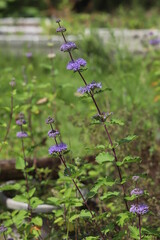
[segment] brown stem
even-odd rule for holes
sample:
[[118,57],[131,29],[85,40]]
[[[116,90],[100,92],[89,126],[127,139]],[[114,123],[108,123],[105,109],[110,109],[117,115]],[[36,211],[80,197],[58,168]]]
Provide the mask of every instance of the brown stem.
[[[27,162],[25,154],[25,151],[23,138],[21,138],[22,148],[23,155],[25,164],[24,172],[25,182],[26,180],[26,185],[27,195],[28,193],[29,194],[29,190],[30,190],[29,186],[28,175],[26,171],[27,166]],[[28,196],[28,210],[30,210],[31,216],[32,219],[32,210],[30,206],[30,199],[29,195]],[[23,128],[21,124],[21,131],[23,131]]]
[[139,230],[140,240],[141,240],[141,217],[139,213],[138,217],[139,223]]

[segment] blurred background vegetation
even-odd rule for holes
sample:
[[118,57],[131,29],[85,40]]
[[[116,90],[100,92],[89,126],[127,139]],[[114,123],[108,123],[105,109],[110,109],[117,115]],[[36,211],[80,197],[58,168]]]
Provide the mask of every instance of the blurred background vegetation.
[[112,0],[114,1],[106,0],[33,0],[23,0],[25,1],[17,0],[0,0],[0,17],[56,17],[60,17],[69,21],[69,24],[73,24],[76,17],[76,22],[81,24],[85,24],[85,27],[90,27],[90,25],[97,27],[109,27],[107,26],[116,27],[141,28],[150,28],[159,27],[159,23],[160,1],[154,0]]

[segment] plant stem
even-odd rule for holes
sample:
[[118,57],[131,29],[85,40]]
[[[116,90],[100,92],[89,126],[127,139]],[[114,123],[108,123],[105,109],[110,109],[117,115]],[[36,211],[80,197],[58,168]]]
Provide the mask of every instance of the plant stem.
[[[103,126],[105,131],[107,135],[107,137],[109,141],[112,148],[113,155],[114,155],[115,162],[116,164],[118,160],[117,158],[116,151],[113,145],[113,143],[109,132],[104,122],[103,121]],[[94,103],[99,115],[102,115],[101,111],[96,101],[92,92],[90,92],[91,97],[93,101],[93,103]],[[123,192],[124,201],[127,211],[129,211],[129,208],[127,200],[125,199],[126,193],[124,184],[121,184]],[[116,165],[116,166],[118,173],[120,181],[121,183],[122,181],[122,175],[120,167]],[[79,69],[78,72],[83,81],[86,86],[87,84],[87,83],[85,79]],[[69,50],[68,52],[70,57],[73,62],[74,60],[72,54]],[[65,37],[63,32],[62,31],[62,36],[66,44],[67,41]],[[60,23],[58,23],[59,25],[59,27],[61,27]]]
[[3,236],[5,240],[7,240],[7,239],[4,232],[3,231]]
[[[32,219],[32,210],[30,206],[29,190],[30,189],[29,186],[28,175],[26,171],[27,166],[27,162],[25,154],[25,151],[23,138],[21,138],[22,148],[23,155],[25,164],[24,173],[24,175],[26,183],[26,188],[28,196],[28,210],[30,210],[31,216]],[[21,124],[21,131],[23,131],[23,128]]]
[[141,240],[141,217],[139,213],[138,217],[139,221],[139,230],[140,240]]

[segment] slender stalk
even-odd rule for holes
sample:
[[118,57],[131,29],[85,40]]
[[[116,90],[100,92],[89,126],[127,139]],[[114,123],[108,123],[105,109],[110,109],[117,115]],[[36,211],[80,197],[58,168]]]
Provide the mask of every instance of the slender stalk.
[[138,217],[139,223],[139,230],[140,240],[141,240],[141,217],[139,213]]
[[[26,188],[28,196],[28,210],[30,210],[31,216],[32,219],[32,210],[30,206],[29,189],[30,190],[29,186],[28,175],[26,171],[27,166],[27,162],[25,152],[24,143],[23,138],[21,138],[22,148],[23,155],[25,166],[24,171],[24,175],[26,184]],[[23,133],[23,128],[21,124],[21,130]]]
[[5,240],[7,240],[5,233],[3,231],[3,236]]
[[[116,156],[116,151],[113,144],[110,134],[104,122],[103,121],[103,126],[105,131],[107,135],[107,137],[112,148],[113,156],[114,154],[115,164],[118,160],[117,155]],[[90,92],[90,95],[97,110],[99,115],[102,115],[102,113],[96,101],[92,92]],[[125,206],[126,206],[127,211],[129,211],[129,208],[127,200],[125,199],[126,193],[124,184],[121,184],[123,192]],[[118,173],[120,181],[121,183],[122,181],[122,175],[120,167],[116,165],[116,166]],[[80,71],[78,71],[79,74],[85,85],[87,85],[87,83],[84,77]],[[69,50],[68,52],[70,57],[73,62],[74,60],[74,59],[71,52]],[[62,31],[62,36],[66,44],[67,41],[65,37],[63,32]],[[59,25],[59,27],[61,27],[60,23],[58,23]]]

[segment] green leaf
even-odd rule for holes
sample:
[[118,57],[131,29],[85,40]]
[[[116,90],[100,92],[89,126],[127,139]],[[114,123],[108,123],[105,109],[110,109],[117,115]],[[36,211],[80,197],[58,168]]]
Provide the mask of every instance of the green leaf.
[[85,218],[91,218],[92,217],[90,212],[87,210],[81,210],[80,215],[80,217]]
[[0,187],[0,191],[4,191],[17,190],[21,189],[21,185],[17,183],[15,184],[9,184],[3,185]]
[[35,166],[33,166],[31,167],[26,169],[25,172],[27,173],[31,172],[35,170]]
[[29,198],[31,198],[34,194],[36,190],[36,188],[32,188],[34,189],[31,189],[28,193]]
[[98,145],[97,144],[96,149],[101,150],[105,150],[106,147],[103,145]]
[[142,227],[142,233],[149,235],[152,235],[160,237],[160,231],[156,230],[158,229],[147,227]]
[[99,178],[95,185],[93,187],[90,191],[87,196],[87,198],[91,198],[95,195],[96,195],[100,187],[105,186],[113,186],[115,183],[115,181],[110,178],[106,177],[107,178]]
[[114,156],[110,155],[107,151],[107,153],[105,152],[103,152],[99,154],[96,158],[96,162],[99,162],[97,163],[102,164],[106,162],[113,162],[114,160]]
[[117,197],[120,193],[116,191],[112,192],[108,192],[106,193],[101,197],[99,198],[102,200],[107,200],[113,197]]
[[71,222],[78,218],[79,218],[80,215],[78,214],[74,214],[73,216],[69,218],[69,222]]
[[24,210],[19,211],[13,218],[12,216],[12,220],[17,227],[18,227],[23,224],[24,220],[28,215],[28,212]]
[[37,216],[33,218],[32,219],[32,223],[37,226],[42,226],[43,222],[42,218],[38,216]]
[[133,239],[135,239],[139,240],[139,229],[138,228],[133,226],[129,226],[130,234],[132,238]]
[[119,240],[126,239],[123,237],[126,237],[126,233],[123,229],[123,231],[119,231],[116,235],[113,235],[115,236],[111,239],[115,240]]
[[23,170],[24,170],[25,166],[25,161],[22,157],[18,157],[16,160],[16,167],[15,165],[16,169]]
[[141,158],[137,156],[128,156],[123,159],[123,163],[133,163],[137,162],[137,163],[141,162]]
[[61,217],[57,218],[54,222],[55,223],[63,222],[65,220]]
[[114,229],[114,223],[111,223],[107,225],[103,230],[106,235],[108,232],[112,232]]
[[136,139],[138,137],[135,135],[130,135],[120,140],[119,141],[118,143],[121,144],[128,143]]
[[46,70],[51,70],[52,68],[53,67],[49,64],[41,63],[40,66],[41,67]]
[[121,166],[128,163],[137,163],[135,162],[140,163],[141,162],[141,158],[136,156],[128,156],[124,158],[122,162],[118,161],[117,163],[116,161],[117,166]]
[[113,119],[110,120],[111,125],[112,124],[116,124],[122,126],[124,126],[124,122],[122,120],[113,118]]
[[128,201],[132,201],[136,199],[137,197],[137,196],[133,194],[132,196],[127,196],[124,198]]
[[129,220],[130,216],[131,215],[127,212],[123,212],[125,213],[120,213],[118,216],[118,220],[116,221],[119,226],[122,227],[123,227],[126,221]]
[[37,197],[32,197],[30,200],[30,204],[32,208],[36,208],[38,205],[43,204],[43,201]]
[[99,237],[92,236],[88,236],[90,237],[86,237],[85,239],[82,240],[99,240]]
[[13,200],[23,202],[28,203],[28,200],[26,196],[24,195],[16,195],[13,199]]
[[10,113],[11,111],[12,110],[8,107],[1,107],[0,109],[4,109],[5,111]]
[[50,197],[46,199],[52,204],[55,205],[59,205],[60,201],[58,198],[54,197]]

